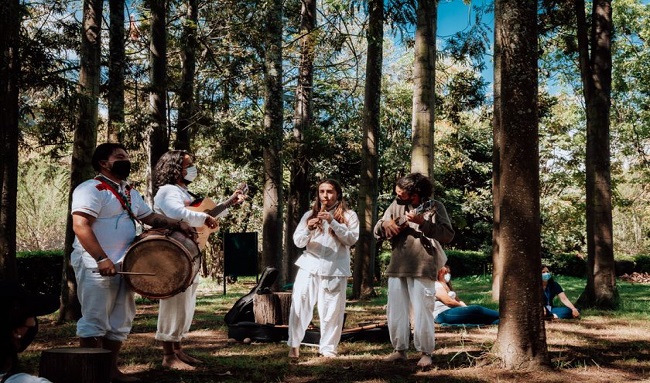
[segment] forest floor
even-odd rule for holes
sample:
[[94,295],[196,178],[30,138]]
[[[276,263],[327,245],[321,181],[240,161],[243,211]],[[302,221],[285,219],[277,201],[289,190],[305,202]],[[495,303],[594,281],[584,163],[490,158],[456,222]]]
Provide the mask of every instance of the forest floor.
[[[386,363],[381,359],[392,351],[389,343],[363,341],[341,342],[338,358],[321,358],[315,347],[301,346],[301,357],[295,362],[287,357],[288,348],[285,343],[237,342],[228,339],[228,328],[224,325],[223,316],[238,298],[251,287],[246,286],[224,296],[213,286],[207,288],[202,285],[193,327],[188,339],[183,342],[186,351],[204,362],[192,371],[177,371],[162,367],[162,350],[154,338],[157,314],[157,302],[139,300],[136,321],[131,335],[124,345],[121,355],[122,369],[146,382],[164,383],[243,382],[285,382],[289,383],[334,382],[384,383],[389,382],[630,382],[650,382],[650,321],[646,313],[619,315],[605,312],[587,313],[577,320],[545,321],[547,345],[552,368],[520,371],[503,370],[493,363],[489,352],[497,336],[498,326],[468,329],[436,327],[436,350],[433,355],[433,367],[425,369],[416,366],[419,356],[412,348],[407,363]],[[39,335],[28,351],[21,355],[23,369],[36,374],[41,350],[57,347],[75,347],[78,343],[74,323],[56,325],[53,316],[41,319]],[[369,301],[349,301],[346,310],[348,316],[346,328],[362,323],[385,321],[385,298]],[[634,290],[636,296],[623,298],[650,300],[650,284]]]

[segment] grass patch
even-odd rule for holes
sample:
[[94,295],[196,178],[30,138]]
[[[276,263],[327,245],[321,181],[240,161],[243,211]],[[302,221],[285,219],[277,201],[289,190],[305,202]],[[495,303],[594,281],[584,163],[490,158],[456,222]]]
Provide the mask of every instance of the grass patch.
[[[521,381],[552,382],[571,380],[585,382],[620,382],[650,378],[650,323],[646,320],[650,308],[650,285],[617,282],[622,304],[620,310],[613,312],[586,310],[580,320],[546,322],[546,334],[549,353],[555,370],[543,372],[519,372],[505,371],[485,363],[498,332],[497,326],[478,329],[464,329],[436,328],[436,350],[433,356],[434,368],[425,371],[416,367],[419,355],[411,349],[408,363],[386,364],[380,360],[393,349],[389,343],[343,342],[339,346],[340,357],[335,359],[319,358],[315,348],[303,347],[299,363],[290,362],[287,357],[288,347],[283,343],[258,343],[248,344],[228,342],[224,317],[236,300],[248,293],[255,284],[255,278],[240,278],[237,283],[227,285],[227,294],[223,295],[223,286],[209,280],[202,280],[192,331],[184,344],[189,353],[205,362],[194,371],[172,371],[161,367],[162,350],[154,339],[157,316],[157,301],[138,299],[138,311],[132,333],[123,348],[122,365],[126,371],[148,382],[164,383],[253,382],[286,382],[290,383],[335,382],[383,383],[388,382],[517,382]],[[41,320],[41,332],[29,350],[21,355],[22,370],[37,373],[40,351],[51,347],[76,346],[75,323],[56,325],[52,315]],[[368,300],[348,301],[346,327],[385,321],[386,288],[378,286],[376,298]],[[454,288],[464,302],[498,309],[498,304],[491,300],[491,279],[485,275],[453,278]],[[574,303],[584,288],[585,279],[555,276]]]

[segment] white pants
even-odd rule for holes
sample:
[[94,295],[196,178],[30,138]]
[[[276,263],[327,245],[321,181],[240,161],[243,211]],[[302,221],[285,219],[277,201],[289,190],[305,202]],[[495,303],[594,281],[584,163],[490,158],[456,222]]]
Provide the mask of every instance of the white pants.
[[[81,307],[82,317],[77,323],[77,335],[82,338],[99,337],[105,337],[110,340],[121,342],[125,340],[130,332],[136,312],[134,294],[121,275],[109,276],[101,276],[97,271],[96,261],[86,252],[75,248],[71,256],[71,262],[74,270],[77,283],[77,292]],[[116,267],[119,271],[121,265],[117,263]]]
[[160,300],[156,335],[155,339],[160,341],[175,342],[180,342],[189,331],[193,318],[199,281],[198,273],[192,284],[184,291],[178,294],[168,298]]
[[434,281],[428,278],[396,277],[388,277],[388,292],[387,319],[390,337],[393,348],[398,351],[408,351],[411,330],[410,321],[411,309],[413,316],[413,332],[414,346],[417,351],[429,354],[433,352],[435,347],[435,339],[433,309],[435,302],[435,292]]
[[289,317],[288,339],[287,344],[291,347],[298,347],[303,339],[307,328],[313,317],[314,307],[317,303],[317,308],[320,321],[320,334],[319,353],[324,354],[335,354],[341,335],[344,317],[346,297],[347,277],[330,277],[311,274],[303,269],[299,269],[293,286],[292,301]]

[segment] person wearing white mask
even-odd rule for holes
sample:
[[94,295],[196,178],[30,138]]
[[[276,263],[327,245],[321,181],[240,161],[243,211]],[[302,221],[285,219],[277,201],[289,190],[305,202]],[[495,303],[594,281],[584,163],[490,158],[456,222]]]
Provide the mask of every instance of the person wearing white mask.
[[[549,319],[568,319],[577,318],[581,315],[579,311],[571,302],[560,285],[552,278],[552,275],[547,266],[543,265],[541,270],[542,272],[543,300],[545,317]],[[553,302],[556,295],[565,306],[560,306],[554,307]]]
[[439,269],[437,281],[435,283],[435,294],[436,300],[434,308],[434,319],[436,323],[446,325],[466,325],[471,326],[499,324],[499,314],[496,310],[489,309],[479,305],[468,305],[459,299],[451,284],[451,271],[448,265]]
[[[193,162],[193,156],[188,152],[181,150],[171,150],[164,154],[157,163],[155,170],[155,183],[158,189],[154,198],[154,211],[170,218],[181,220],[196,228],[206,226],[211,229],[217,229],[218,221],[209,214],[188,209],[196,196],[189,192],[188,186],[198,176],[198,171]],[[201,361],[185,353],[180,342],[189,331],[195,310],[196,297],[199,281],[198,273],[193,282],[186,290],[171,297],[160,300],[156,335],[155,339],[162,342],[164,355],[162,365],[169,368],[180,370],[193,370]],[[241,203],[244,199],[244,195],[239,195],[235,203]]]

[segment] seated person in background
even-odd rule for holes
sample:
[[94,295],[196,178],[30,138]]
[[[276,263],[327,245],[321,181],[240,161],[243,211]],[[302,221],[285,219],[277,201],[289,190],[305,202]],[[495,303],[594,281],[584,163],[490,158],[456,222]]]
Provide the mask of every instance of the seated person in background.
[[449,266],[444,266],[438,272],[435,284],[435,295],[436,299],[434,309],[434,319],[436,323],[454,325],[487,325],[499,323],[499,314],[497,311],[483,307],[479,305],[466,305],[463,301],[459,300],[456,293],[454,292],[450,281],[451,277],[451,272]]
[[[580,314],[576,307],[570,301],[559,284],[553,280],[552,275],[547,266],[543,265],[542,270],[543,300],[545,317],[549,318],[562,319],[567,319],[578,318]],[[565,306],[559,307],[553,307],[553,302],[556,295]]]
[[59,298],[55,296],[44,296],[27,293],[16,281],[0,280],[0,301],[2,309],[0,316],[0,382],[7,383],[48,383],[50,380],[18,372],[18,354],[26,349],[34,339],[38,330],[37,316],[49,314],[57,310],[59,306]]

